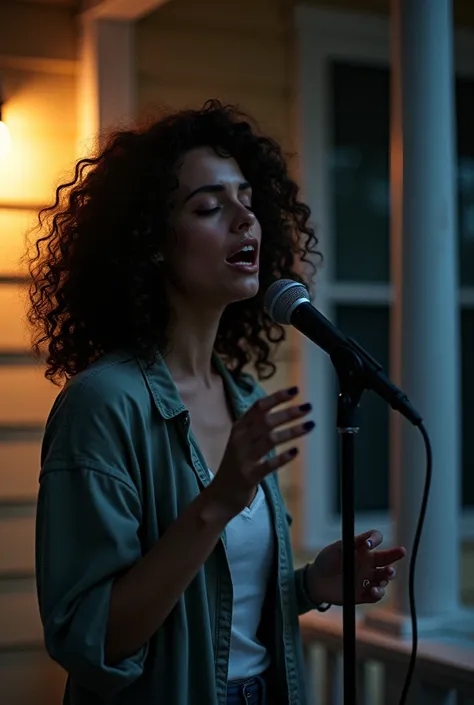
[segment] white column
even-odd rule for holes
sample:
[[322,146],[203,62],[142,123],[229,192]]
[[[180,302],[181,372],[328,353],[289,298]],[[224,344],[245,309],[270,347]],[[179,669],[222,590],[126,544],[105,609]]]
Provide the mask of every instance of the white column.
[[[458,612],[460,539],[459,534],[460,488],[460,364],[455,179],[455,123],[452,0],[392,0],[392,142],[391,147],[392,219],[392,275],[395,295],[393,309],[391,346],[393,361],[392,377],[406,392],[423,417],[432,441],[434,459],[432,488],[416,569],[416,600],[421,632],[438,628]],[[425,475],[425,453],[420,433],[398,417],[393,419],[392,494],[397,540],[411,551],[420,509]],[[400,571],[394,589],[394,609],[390,615],[380,612],[367,620],[372,625],[385,623],[393,632],[409,632],[408,559]]]
[[109,130],[130,125],[135,117],[135,71],[134,24],[133,20],[98,17],[93,13],[87,12],[80,15],[80,62],[78,88],[79,129],[78,140],[78,148],[79,156],[83,156],[96,145],[97,138]]

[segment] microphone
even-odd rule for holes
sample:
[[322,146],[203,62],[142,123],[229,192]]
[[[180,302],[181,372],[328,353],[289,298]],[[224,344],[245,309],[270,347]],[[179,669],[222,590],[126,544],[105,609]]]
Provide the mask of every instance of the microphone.
[[419,426],[422,422],[422,418],[412,405],[403,391],[393,384],[385,374],[381,365],[353,339],[346,336],[339,330],[311,304],[309,292],[305,286],[292,280],[281,279],[274,282],[266,291],[264,299],[264,306],[267,312],[274,322],[285,325],[292,325],[310,340],[330,355],[334,348],[348,348],[357,355],[362,364],[362,370],[364,387],[373,391],[386,401],[392,408],[400,413],[415,426]]

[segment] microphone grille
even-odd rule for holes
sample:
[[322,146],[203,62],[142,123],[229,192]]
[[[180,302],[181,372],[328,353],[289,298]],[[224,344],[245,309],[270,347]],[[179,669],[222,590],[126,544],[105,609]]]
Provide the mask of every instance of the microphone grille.
[[277,323],[287,325],[291,323],[291,315],[296,307],[301,303],[310,301],[310,296],[306,287],[298,282],[287,279],[276,280],[267,290],[264,299],[264,307],[271,318]]

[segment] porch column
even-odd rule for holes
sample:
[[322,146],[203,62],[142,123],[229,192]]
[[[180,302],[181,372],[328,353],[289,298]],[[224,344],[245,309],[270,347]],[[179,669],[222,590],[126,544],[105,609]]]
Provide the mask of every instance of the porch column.
[[[392,312],[391,347],[393,363],[392,376],[422,415],[433,445],[433,478],[425,524],[416,567],[416,603],[421,633],[436,630],[458,612],[460,539],[459,532],[460,496],[460,362],[455,176],[455,123],[452,0],[392,0],[391,22],[392,64],[391,189],[391,248],[394,301]],[[410,557],[420,509],[425,478],[425,454],[421,436],[411,425],[394,415],[392,430],[391,505],[394,512],[397,541],[406,546]],[[393,610],[378,611],[366,621],[399,634],[410,633],[407,559],[393,588]]]
[[78,139],[78,156],[84,156],[95,147],[97,139],[104,131],[130,124],[135,117],[135,71],[134,48],[134,20],[97,17],[93,12],[88,11],[79,15],[80,49],[80,61],[78,89],[79,130]]
[[135,22],[158,9],[170,0],[81,0],[82,12],[78,15],[79,29],[79,58],[78,103],[78,156],[82,157],[95,148],[98,139],[101,144],[103,135],[111,129],[127,127],[136,119],[136,86],[137,78],[135,44]]

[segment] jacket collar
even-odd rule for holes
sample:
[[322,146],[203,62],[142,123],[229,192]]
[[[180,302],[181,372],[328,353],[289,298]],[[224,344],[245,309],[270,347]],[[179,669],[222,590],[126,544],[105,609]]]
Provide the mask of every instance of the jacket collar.
[[[137,360],[148,386],[155,404],[159,412],[164,419],[171,419],[188,410],[182,400],[162,355],[158,354],[155,361],[152,365],[147,365],[143,360]],[[238,380],[235,379],[218,355],[214,353],[213,362],[216,370],[222,377],[236,418],[242,416],[258,398],[262,396],[263,392],[250,375],[242,374]]]

